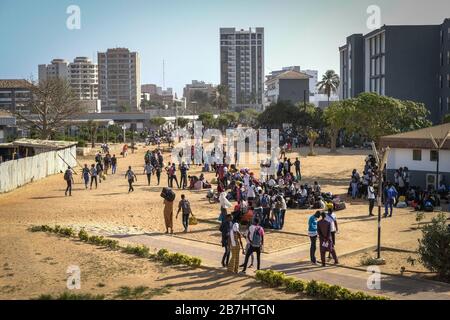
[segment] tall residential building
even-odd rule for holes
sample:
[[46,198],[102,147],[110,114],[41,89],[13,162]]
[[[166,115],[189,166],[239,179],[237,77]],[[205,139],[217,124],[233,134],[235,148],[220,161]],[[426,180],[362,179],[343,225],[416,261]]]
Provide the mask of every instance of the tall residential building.
[[113,112],[124,111],[128,109],[132,111],[140,110],[141,93],[140,74],[140,61],[138,52],[131,52],[125,48],[108,49],[105,53],[98,52],[99,91],[99,95],[101,102],[103,112]]
[[231,108],[239,110],[249,107],[261,109],[263,104],[264,90],[264,28],[250,28],[247,30],[237,30],[234,28],[220,28],[221,84],[226,85],[229,89],[229,100]]
[[70,83],[73,90],[77,97],[81,100],[98,100],[98,70],[97,65],[92,63],[90,59],[86,57],[75,57],[74,62],[69,64],[69,73]]
[[49,65],[42,64],[38,66],[39,70],[39,81],[44,81],[55,77],[68,81],[76,97],[82,101],[82,107],[88,112],[100,112],[101,108],[98,98],[98,69],[96,64],[92,63],[90,59],[86,57],[76,57],[72,63],[68,63],[65,59],[53,59]]
[[42,64],[38,66],[38,73],[39,81],[45,81],[50,78],[54,78],[56,77],[69,80],[69,65],[67,61],[63,59],[53,59],[50,64],[46,65],[47,64]]
[[357,34],[348,37],[346,45],[340,47],[341,83],[340,95],[341,99],[352,98],[362,92],[376,92],[382,95],[424,103],[430,112],[430,119],[435,123],[441,122],[445,114],[450,113],[450,19],[446,19],[441,25],[384,26],[365,35]]

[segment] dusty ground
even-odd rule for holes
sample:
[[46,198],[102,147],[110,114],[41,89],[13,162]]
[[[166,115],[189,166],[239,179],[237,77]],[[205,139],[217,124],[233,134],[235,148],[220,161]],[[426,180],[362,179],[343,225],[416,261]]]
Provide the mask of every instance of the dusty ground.
[[[167,184],[166,174],[162,174],[161,186],[155,186],[157,180],[153,177],[152,186],[147,186],[146,176],[142,175],[144,148],[140,148],[137,152],[119,160],[118,173],[114,176],[109,175],[97,190],[85,190],[80,175],[75,176],[76,182],[72,197],[64,197],[65,183],[61,174],[38,181],[6,194],[0,195],[0,258],[2,270],[0,270],[0,298],[31,298],[40,294],[61,292],[65,289],[66,269],[70,264],[79,265],[82,270],[83,288],[89,292],[107,294],[110,298],[122,286],[134,287],[140,285],[156,288],[162,288],[154,298],[184,299],[189,298],[250,298],[254,283],[246,278],[231,277],[218,271],[189,271],[159,266],[153,263],[106,251],[87,245],[47,235],[31,233],[25,230],[31,225],[44,224],[69,226],[107,235],[165,231],[162,213],[162,200],[159,195],[161,188]],[[305,182],[320,181],[322,189],[337,194],[346,194],[350,173],[355,168],[361,171],[366,153],[362,151],[342,150],[340,155],[329,155],[326,150],[320,150],[320,156],[306,158],[307,149],[301,149],[302,173]],[[347,210],[338,212],[340,232],[337,237],[337,254],[372,246],[376,243],[376,219],[368,218],[367,203],[359,201],[347,204]],[[217,227],[218,205],[210,205],[205,197],[206,193],[185,191],[195,214],[200,220],[199,225],[192,226],[190,234],[183,235],[181,220],[175,221],[176,236],[186,237],[216,244],[220,242]],[[414,250],[421,232],[414,228],[415,214],[406,209],[395,210],[395,217],[389,220],[383,220],[383,246]],[[284,231],[268,232],[265,251],[270,252],[297,246],[307,241],[307,219],[313,210],[288,210]],[[134,193],[127,194],[128,186],[124,176],[127,166],[132,165],[139,178]],[[262,298],[296,298],[271,289],[264,289]],[[78,160],[82,163],[93,163],[93,157]],[[201,168],[193,168],[189,174],[198,174]],[[288,155],[295,159],[298,153]],[[207,179],[211,179],[214,175],[208,174]],[[182,191],[177,191],[178,200]],[[166,285],[174,285],[167,290]],[[119,154],[117,147],[113,152]],[[425,221],[430,221],[430,214]]]

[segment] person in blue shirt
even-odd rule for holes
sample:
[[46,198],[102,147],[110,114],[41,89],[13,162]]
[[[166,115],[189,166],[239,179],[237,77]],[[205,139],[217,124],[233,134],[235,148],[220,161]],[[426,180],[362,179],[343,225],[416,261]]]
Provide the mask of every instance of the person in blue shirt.
[[393,207],[396,199],[398,195],[398,193],[394,186],[389,182],[387,186],[384,191],[385,203],[385,209],[384,218],[388,217],[388,207],[390,210],[389,217],[392,217],[393,211]]
[[317,230],[317,226],[318,222],[317,221],[320,217],[322,212],[318,211],[313,215],[311,216],[310,217],[308,221],[308,234],[310,238],[311,243],[310,250],[310,255],[311,263],[313,264],[317,264],[317,261],[315,256],[316,248],[317,237],[318,235]]

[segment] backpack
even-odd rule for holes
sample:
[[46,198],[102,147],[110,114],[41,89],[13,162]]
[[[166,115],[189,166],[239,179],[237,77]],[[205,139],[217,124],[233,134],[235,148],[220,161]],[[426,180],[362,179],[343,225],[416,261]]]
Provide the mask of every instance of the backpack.
[[260,226],[256,227],[255,228],[252,239],[251,243],[252,247],[261,247],[262,241],[262,237],[260,231]]
[[261,206],[263,207],[267,207],[269,204],[269,200],[267,195],[263,195],[262,199],[261,200]]
[[69,181],[70,179],[70,171],[68,170],[66,170],[64,174],[64,180]]

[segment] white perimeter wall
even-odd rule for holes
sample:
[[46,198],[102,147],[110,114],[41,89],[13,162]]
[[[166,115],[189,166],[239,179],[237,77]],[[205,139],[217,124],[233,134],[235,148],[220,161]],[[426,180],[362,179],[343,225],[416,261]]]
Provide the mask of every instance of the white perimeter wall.
[[[421,171],[434,172],[436,171],[436,162],[430,161],[430,149],[422,149],[422,161],[413,161],[413,149],[394,149],[396,148],[390,150],[387,165],[387,169],[396,169],[407,166],[409,170]],[[439,155],[440,157],[439,167],[441,172],[450,172],[450,150],[441,150]]]
[[72,146],[72,147],[57,151],[51,151],[43,153],[30,157],[5,162],[0,164],[0,193],[11,191],[32,181],[36,181],[51,175],[66,171],[67,166],[59,156],[60,156],[72,167],[76,167],[76,146]]

